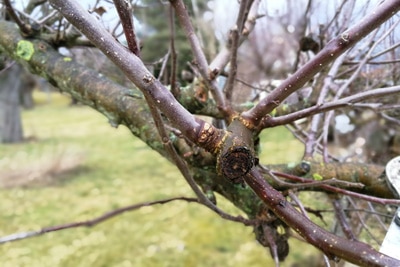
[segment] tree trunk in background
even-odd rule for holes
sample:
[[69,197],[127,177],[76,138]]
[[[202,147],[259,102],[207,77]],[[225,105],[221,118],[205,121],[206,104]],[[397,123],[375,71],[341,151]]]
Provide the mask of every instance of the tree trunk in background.
[[21,82],[20,77],[22,73],[22,67],[16,63],[11,66],[0,71],[0,143],[15,143],[23,141],[23,133],[20,109],[19,94],[19,90]]
[[37,85],[37,81],[34,75],[33,75],[23,68],[22,69],[22,73],[19,75],[20,79],[19,95],[20,97],[20,105],[25,109],[34,109],[33,90],[34,90],[36,85]]

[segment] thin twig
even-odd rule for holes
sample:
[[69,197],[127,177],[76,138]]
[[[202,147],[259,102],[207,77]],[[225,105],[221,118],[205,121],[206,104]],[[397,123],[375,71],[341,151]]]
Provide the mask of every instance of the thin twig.
[[285,182],[276,176],[273,171],[269,170],[269,169],[262,165],[258,165],[262,171],[263,173],[267,173],[278,185],[283,186],[290,188],[304,189],[307,188],[318,187],[322,185],[333,185],[340,186],[348,188],[356,188],[360,189],[365,187],[365,185],[360,183],[353,183],[345,181],[340,180],[335,178],[325,179],[327,180],[317,181],[304,179],[305,183],[297,184]]
[[22,32],[23,33],[28,36],[32,33],[32,30],[30,26],[22,21],[16,13],[10,1],[11,0],[3,0],[4,4],[8,13],[12,19],[12,20],[16,22]]
[[336,218],[342,230],[346,237],[350,240],[356,240],[356,237],[351,228],[348,222],[348,220],[340,201],[340,200],[333,197],[332,198],[331,203],[334,209]]
[[24,232],[13,234],[6,236],[0,238],[0,244],[19,240],[42,235],[51,232],[80,227],[91,227],[96,225],[121,214],[130,211],[136,210],[143,207],[148,206],[159,204],[165,204],[173,201],[180,200],[191,202],[198,202],[197,198],[179,197],[168,198],[168,199],[146,202],[136,204],[120,208],[107,212],[100,216],[86,221],[76,222],[69,223],[55,226],[45,227],[37,231]]
[[216,81],[212,79],[212,75],[209,69],[208,63],[206,57],[202,48],[199,40],[196,34],[187,10],[182,0],[170,0],[171,3],[175,10],[177,16],[191,46],[192,51],[195,58],[195,64],[204,81],[210,90],[217,104],[218,109],[228,118],[233,115],[230,105],[227,105],[226,100],[222,92],[218,87]]
[[340,99],[336,101],[332,101],[313,106],[290,114],[277,117],[269,117],[264,120],[260,126],[260,128],[264,128],[287,124],[296,120],[310,116],[314,114],[320,113],[339,108],[344,107],[351,107],[353,103],[355,103],[366,100],[394,94],[398,94],[400,91],[400,86],[394,86],[392,87],[388,87],[375,89],[367,91],[363,91],[359,93],[346,97]]
[[[400,200],[398,199],[393,199],[381,198],[358,193],[350,191],[340,188],[329,185],[324,184],[320,184],[320,188],[331,192],[338,193],[350,196],[380,204],[385,205],[389,204],[398,205],[400,204]],[[295,181],[304,183],[308,183],[313,182],[313,180],[307,179],[297,176],[280,172],[274,171],[272,171],[273,174],[281,177],[289,179]]]
[[358,241],[351,241],[333,234],[325,230],[308,219],[291,205],[286,200],[284,196],[267,183],[257,168],[253,168],[244,178],[245,182],[250,187],[269,209],[273,211],[275,215],[305,239],[309,243],[320,249],[325,254],[331,256],[336,256],[358,265],[373,266],[396,266],[400,264],[400,260],[395,259],[386,255],[379,253],[370,246]]
[[169,4],[169,16],[170,36],[170,50],[169,48],[171,60],[171,65],[170,70],[171,68],[170,79],[171,92],[175,97],[177,99],[180,93],[180,89],[178,85],[177,87],[177,80],[176,82],[177,74],[176,76],[177,68],[177,55],[175,47],[175,28],[174,11],[173,7]]
[[140,57],[140,49],[137,40],[135,32],[133,19],[132,14],[133,9],[130,1],[122,0],[113,0],[122,24],[122,25],[128,46],[129,50],[135,54],[136,56]]
[[215,205],[211,201],[201,190],[194,180],[186,163],[179,155],[176,150],[169,138],[169,136],[164,125],[164,122],[152,99],[149,95],[145,94],[144,95],[149,105],[149,108],[152,115],[158,132],[162,140],[164,146],[167,152],[171,157],[173,161],[195,194],[199,202],[212,210],[216,213],[221,217],[225,219],[237,222],[241,222],[245,225],[251,225],[255,223],[251,220],[248,220],[241,216],[233,216],[225,212],[220,209]]
[[[242,44],[247,37],[253,30],[256,23],[256,20],[261,17],[258,13],[258,8],[260,4],[261,0],[255,0],[251,7],[246,21],[244,25],[244,29],[239,40],[239,44]],[[230,55],[230,51],[229,44],[223,48],[212,61],[210,64],[210,68],[213,73],[217,74],[222,72],[227,64],[229,63]]]
[[388,0],[381,3],[374,11],[374,12],[364,17],[364,19],[332,40],[312,59],[283,82],[265,98],[259,102],[256,106],[246,112],[242,113],[242,117],[246,120],[249,125],[254,125],[256,128],[260,123],[262,118],[271,112],[284,101],[287,97],[300,88],[307,82],[314,77],[315,74],[319,72],[334,60],[383,23],[390,18],[400,9],[400,2],[396,0]]
[[249,12],[249,8],[252,4],[253,0],[249,1],[242,0],[240,3],[239,13],[237,19],[236,24],[230,33],[230,45],[231,43],[230,50],[231,55],[230,58],[230,67],[228,79],[225,84],[224,90],[227,100],[231,102],[234,87],[234,83],[237,75],[237,59],[238,49],[240,44],[239,40],[241,35],[243,32],[244,26],[247,16]]
[[[377,239],[371,231],[370,229],[364,220],[364,216],[361,215],[360,212],[355,212],[356,217],[357,215],[358,221],[358,226],[364,229],[373,241],[375,241],[377,245],[381,245],[381,242],[377,240]],[[357,203],[358,202],[354,201],[351,197],[347,198],[347,199],[352,206],[357,207]],[[360,231],[361,233],[361,230]]]

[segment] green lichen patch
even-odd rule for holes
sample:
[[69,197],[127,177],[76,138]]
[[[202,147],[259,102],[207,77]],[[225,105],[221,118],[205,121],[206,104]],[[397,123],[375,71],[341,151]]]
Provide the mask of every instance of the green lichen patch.
[[323,180],[323,178],[320,174],[316,173],[313,174],[313,179],[317,181],[319,181]]
[[29,61],[32,57],[34,53],[34,48],[33,44],[30,41],[22,40],[18,42],[16,50],[16,55],[21,58],[27,61]]

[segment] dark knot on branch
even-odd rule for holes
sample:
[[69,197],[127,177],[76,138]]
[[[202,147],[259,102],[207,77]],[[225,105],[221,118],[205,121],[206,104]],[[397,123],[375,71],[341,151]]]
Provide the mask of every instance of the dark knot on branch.
[[248,173],[254,165],[254,157],[252,152],[249,148],[242,146],[238,147],[234,147],[230,149],[225,153],[221,155],[220,164],[220,170],[223,175],[230,180],[235,183],[242,183],[242,177]]

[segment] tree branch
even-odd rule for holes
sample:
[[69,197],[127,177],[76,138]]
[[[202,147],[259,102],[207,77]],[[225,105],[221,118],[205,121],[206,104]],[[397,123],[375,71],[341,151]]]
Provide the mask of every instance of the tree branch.
[[146,68],[141,60],[115,40],[111,34],[105,30],[99,22],[87,12],[75,1],[50,0],[50,4],[56,9],[62,13],[64,17],[86,36],[90,40],[109,58],[114,62],[141,91],[149,95],[153,100],[158,109],[170,120],[172,124],[182,132],[188,139],[211,152],[215,153],[224,133],[203,120],[196,118],[181,105],[161,82],[156,79]]
[[277,191],[266,182],[255,167],[244,178],[246,182],[258,196],[278,217],[299,234],[309,243],[318,248],[332,259],[339,257],[357,265],[368,266],[396,266],[400,265],[400,261],[385,255],[378,252],[368,245],[357,241],[351,241],[328,232],[315,224],[309,220],[302,214],[287,202],[281,193]]
[[31,35],[32,34],[32,30],[29,24],[24,23],[19,17],[16,13],[10,1],[11,0],[5,0],[3,1],[7,11],[10,16],[17,24],[22,32],[27,36]]
[[113,0],[119,16],[121,21],[121,22],[129,49],[137,56],[140,57],[140,49],[137,43],[132,15],[132,11],[133,11],[130,1],[122,0]]
[[[258,10],[261,0],[254,0],[249,12],[247,19],[244,24],[244,28],[240,36],[239,40],[238,45],[242,44],[247,37],[253,30],[256,23],[257,17],[259,19]],[[211,72],[215,74],[215,78],[217,74],[221,73],[225,67],[228,63],[230,58],[230,52],[231,48],[229,42],[217,55],[214,59],[210,64]]]
[[248,125],[258,126],[264,116],[273,111],[273,109],[280,105],[288,96],[300,88],[315,75],[365,36],[391,17],[400,9],[400,2],[397,0],[388,0],[383,2],[370,14],[366,16],[360,22],[332,40],[311,60],[293,74],[254,107],[248,111],[242,113],[243,118],[248,121]]
[[45,227],[37,231],[34,231],[17,233],[2,237],[0,237],[0,244],[6,243],[38,236],[48,233],[68,229],[80,227],[92,227],[105,221],[129,211],[133,211],[146,206],[152,206],[158,204],[165,204],[174,201],[178,200],[182,200],[188,202],[198,202],[197,198],[179,197],[175,197],[162,200],[147,202],[140,203],[124,207],[107,212],[100,216],[86,221],[76,222],[69,223],[55,226]]
[[312,115],[343,107],[351,107],[353,104],[370,99],[391,95],[398,94],[400,91],[400,86],[394,86],[392,87],[388,87],[375,89],[367,91],[363,91],[359,93],[333,101],[328,102],[319,104],[290,114],[277,117],[272,117],[268,116],[264,119],[260,125],[260,128],[264,128],[287,124],[302,118],[308,117]]
[[186,9],[185,5],[182,0],[170,0],[170,2],[174,8],[181,25],[185,32],[192,49],[195,59],[195,63],[202,77],[206,84],[211,90],[211,92],[217,104],[217,107],[228,117],[232,116],[232,111],[230,105],[227,105],[226,100],[224,96],[214,80],[208,66],[207,60],[204,53],[199,40],[196,35],[193,27],[188,13]]

